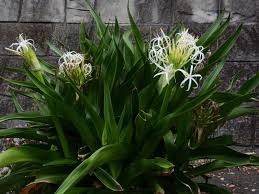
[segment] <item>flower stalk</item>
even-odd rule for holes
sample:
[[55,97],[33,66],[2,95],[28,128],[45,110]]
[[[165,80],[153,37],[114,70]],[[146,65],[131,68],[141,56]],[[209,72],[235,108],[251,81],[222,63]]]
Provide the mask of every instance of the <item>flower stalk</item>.
[[43,83],[44,83],[44,80],[41,71],[41,65],[34,51],[36,48],[34,44],[34,40],[32,39],[27,39],[23,37],[23,34],[20,34],[18,38],[16,43],[12,43],[9,47],[10,48],[5,48],[5,49],[14,53],[24,58],[26,62],[32,69],[35,73],[36,77]]

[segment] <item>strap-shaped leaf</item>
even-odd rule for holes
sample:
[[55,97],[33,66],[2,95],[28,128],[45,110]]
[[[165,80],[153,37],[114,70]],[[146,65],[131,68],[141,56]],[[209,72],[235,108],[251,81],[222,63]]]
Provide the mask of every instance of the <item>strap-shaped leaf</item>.
[[148,176],[156,174],[161,175],[171,174],[173,170],[174,166],[174,164],[167,160],[166,159],[157,157],[158,158],[150,159],[140,159],[130,164],[128,168],[127,168],[124,176],[123,179],[128,184],[137,177],[145,174]]
[[227,116],[233,109],[237,107],[244,102],[248,101],[252,98],[258,95],[258,93],[250,93],[245,95],[239,96],[223,104],[220,108],[221,113],[223,116]]
[[214,160],[214,161],[204,164],[194,168],[187,172],[187,175],[193,177],[199,176],[208,173],[219,170],[227,168],[229,168],[237,166],[241,166],[243,164],[233,164],[229,163],[219,160]]
[[12,120],[24,120],[30,122],[37,122],[49,124],[52,124],[51,117],[50,115],[43,115],[38,112],[23,112],[19,113],[16,113],[7,115],[0,118],[0,123],[5,121]]
[[252,114],[259,113],[259,108],[254,107],[250,107],[240,106],[235,108],[227,115],[226,119],[228,120],[236,118],[244,115],[248,115]]
[[53,89],[44,84],[34,75],[32,71],[31,71],[27,68],[25,68],[26,73],[27,75],[32,81],[35,85],[40,90],[46,95],[52,98],[57,99],[61,99],[61,96]]
[[201,191],[206,192],[210,194],[232,194],[231,192],[225,189],[212,184],[204,183],[198,183],[198,185],[201,190]]
[[214,138],[208,138],[201,146],[205,147],[208,146],[229,146],[234,144],[234,142],[231,135],[221,135],[223,136],[219,136]]
[[238,38],[242,28],[242,25],[240,25],[236,31],[219,47],[216,52],[211,55],[208,62],[209,66],[210,66],[215,63],[219,61],[223,58],[226,57]]
[[144,47],[145,49],[144,45],[145,45],[140,31],[139,30],[131,14],[129,8],[129,4],[128,6],[128,14],[130,22],[132,32],[136,41],[136,42],[138,45],[141,51],[144,51]]
[[8,165],[13,164],[20,162],[32,162],[41,164],[49,162],[53,160],[59,159],[62,157],[61,156],[58,152],[54,151],[46,150],[35,147],[27,146],[19,146],[21,147],[16,147],[10,148],[7,150],[1,153],[0,154],[0,167],[4,167]]
[[220,160],[228,163],[242,165],[259,165],[259,157],[251,155],[247,155],[236,151],[227,147],[223,146],[210,146],[206,147],[200,147],[194,150],[191,150],[190,160],[192,160],[204,158],[208,158]]
[[104,36],[104,31],[105,33],[106,26],[99,15],[96,13],[89,0],[85,0],[85,1],[90,12],[95,21],[97,28],[97,33],[100,39],[101,38]]
[[91,130],[86,122],[86,121],[83,116],[78,113],[75,108],[63,102],[57,101],[55,101],[56,109],[58,111],[63,113],[64,118],[68,119],[71,123],[72,122],[75,127],[80,135],[80,136],[85,144],[89,146],[89,148],[93,151],[97,150],[99,146],[99,143],[96,136],[94,135],[94,131]]
[[[185,192],[183,193],[190,194],[188,193],[193,194],[199,194],[201,193],[200,190],[199,186],[192,180],[184,174],[182,172],[178,171],[174,174],[176,174],[176,178],[179,183],[183,186],[182,188],[186,187],[185,188]],[[176,190],[178,189],[176,186]],[[179,192],[182,193],[182,191]]]
[[53,44],[49,42],[47,42],[48,45],[51,51],[52,51],[58,56],[62,56],[63,54],[63,52]]
[[112,105],[111,96],[110,90],[108,85],[105,81],[104,86],[104,119],[106,123],[107,121],[107,128],[110,132],[111,137],[110,135],[109,139],[112,141],[108,143],[114,143],[118,137],[119,130],[118,132],[117,128],[117,124],[115,119]]
[[254,76],[250,79],[245,82],[241,87],[238,93],[241,94],[246,94],[250,92],[254,89],[259,85],[259,72],[257,72],[255,76]]
[[1,76],[0,77],[0,78],[8,82],[9,83],[14,85],[23,87],[31,89],[35,89],[37,88],[33,83],[25,81],[15,80],[8,79]]
[[11,93],[12,99],[14,103],[16,111],[19,113],[19,112],[23,112],[24,111],[22,107],[17,98],[17,97],[13,91]]
[[46,136],[40,135],[37,133],[37,129],[35,128],[10,128],[6,129],[1,129],[0,132],[0,138],[21,138],[35,140],[46,142],[49,142],[48,138]]
[[80,165],[76,167],[64,181],[55,193],[56,194],[62,194],[72,187],[78,182],[86,175],[93,172],[95,169],[106,163],[108,163],[112,161],[120,160],[124,159],[129,156],[130,153],[126,146],[122,144],[112,144],[103,147],[98,150],[94,153],[87,159],[83,161]]
[[229,25],[230,21],[230,14],[226,20],[224,20],[224,14],[221,14],[208,30],[200,37],[197,43],[198,45],[202,45],[204,47],[208,47],[216,41],[225,31]]
[[108,188],[114,191],[123,191],[123,189],[121,185],[111,176],[108,172],[101,168],[99,168],[94,171],[94,175]]
[[201,95],[207,92],[210,88],[214,86],[215,82],[224,66],[225,61],[224,60],[222,61],[218,64],[216,65],[214,69],[207,77],[203,82],[203,85],[202,86],[199,94]]

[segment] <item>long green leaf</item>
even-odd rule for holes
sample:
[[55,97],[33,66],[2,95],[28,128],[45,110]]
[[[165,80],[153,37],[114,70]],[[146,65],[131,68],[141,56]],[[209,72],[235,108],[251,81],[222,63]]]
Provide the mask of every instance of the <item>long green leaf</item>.
[[40,90],[46,95],[54,99],[61,99],[61,96],[53,89],[44,84],[34,75],[32,71],[31,71],[27,68],[25,68],[26,73],[27,75],[38,88]]
[[225,42],[219,47],[217,51],[210,56],[208,63],[210,66],[215,63],[217,62],[228,55],[229,52],[234,45],[239,36],[239,35],[241,31],[242,25],[240,25],[236,31],[228,38],[226,42]]
[[238,93],[241,94],[246,94],[250,92],[254,89],[259,85],[259,72],[257,72],[255,76],[245,82],[241,87]]
[[125,159],[129,154],[129,150],[124,145],[120,144],[113,144],[102,147],[94,153],[87,159],[82,162],[78,167],[76,167],[64,181],[55,193],[56,194],[62,194],[77,183],[79,181],[86,175],[93,172],[96,168],[101,166],[103,164],[113,161]]
[[107,121],[107,125],[108,129],[110,132],[111,137],[108,138],[112,141],[108,143],[114,143],[115,141],[118,137],[117,125],[115,119],[112,105],[111,96],[110,90],[108,84],[106,83],[104,83],[104,118],[106,123]]
[[48,142],[49,141],[47,137],[45,136],[40,135],[37,133],[37,129],[33,128],[9,128],[7,129],[1,129],[0,132],[0,138],[21,138],[35,140],[46,142]]
[[16,147],[10,148],[7,150],[1,153],[0,154],[0,167],[4,167],[8,165],[20,162],[32,162],[41,164],[49,162],[53,160],[60,159],[61,157],[59,153],[57,152],[52,151],[48,150],[44,150],[39,148],[27,146],[19,146],[21,147]]
[[206,193],[213,194],[232,194],[231,192],[225,189],[219,187],[215,185],[206,183],[198,183],[199,188],[200,186],[201,191],[208,192]]
[[111,176],[108,172],[101,168],[97,168],[99,169],[95,170],[94,175],[108,188],[114,191],[123,191],[123,189],[121,185]]
[[194,150],[191,150],[191,154],[190,159],[192,160],[204,158],[208,158],[220,160],[228,163],[242,165],[259,165],[259,157],[256,156],[243,154],[239,152],[233,150],[227,147],[223,146],[210,146],[206,147],[201,147]]
[[12,120],[24,120],[30,122],[37,122],[49,124],[52,124],[51,117],[50,115],[43,115],[38,112],[23,112],[19,113],[16,113],[4,116],[0,118],[0,123],[5,121]]

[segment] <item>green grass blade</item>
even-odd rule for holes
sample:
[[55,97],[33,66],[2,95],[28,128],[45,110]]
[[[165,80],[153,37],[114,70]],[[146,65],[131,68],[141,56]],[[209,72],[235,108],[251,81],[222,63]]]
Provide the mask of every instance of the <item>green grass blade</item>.
[[53,160],[60,159],[61,157],[59,153],[57,152],[46,150],[41,149],[39,148],[27,146],[19,146],[21,147],[16,147],[10,148],[7,150],[1,153],[0,154],[0,168],[3,167],[7,166],[11,164],[22,162],[32,162],[41,164],[49,162]]

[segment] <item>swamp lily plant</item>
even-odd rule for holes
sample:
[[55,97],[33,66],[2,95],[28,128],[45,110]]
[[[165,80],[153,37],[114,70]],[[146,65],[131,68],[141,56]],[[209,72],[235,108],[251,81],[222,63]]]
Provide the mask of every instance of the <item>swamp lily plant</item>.
[[[0,167],[11,167],[8,173],[0,177],[1,193],[10,191],[25,194],[31,193],[58,194],[110,194],[115,192],[136,194],[165,193],[169,194],[230,193],[224,189],[194,177],[206,177],[208,173],[221,169],[247,165],[259,165],[259,156],[241,154],[230,147],[235,144],[230,136],[226,135],[214,137],[213,132],[229,120],[245,115],[258,113],[258,109],[251,105],[258,102],[258,94],[255,90],[259,82],[258,72],[237,90],[219,90],[220,83],[219,76],[227,56],[239,36],[241,26],[217,49],[212,51],[211,55],[207,54],[210,48],[226,30],[230,20],[221,15],[207,31],[199,37],[192,35],[191,30],[176,25],[170,32],[161,32],[147,45],[129,11],[130,27],[127,32],[122,32],[116,19],[114,27],[107,27],[87,1],[90,11],[96,22],[97,37],[90,39],[84,24],[80,24],[80,51],[62,51],[50,43],[50,48],[60,57],[56,64],[51,64],[37,57],[35,51],[34,41],[20,34],[18,42],[7,49],[24,58],[25,64],[20,68],[8,69],[25,76],[27,81],[2,78],[10,84],[10,90],[17,112],[0,118],[0,123],[12,120],[23,120],[26,124],[22,127],[0,129],[0,138],[21,138],[32,140],[26,144],[10,148],[0,154]],[[34,111],[27,112],[18,101],[18,96],[29,98],[36,107]],[[200,163],[196,161],[207,159]]]

